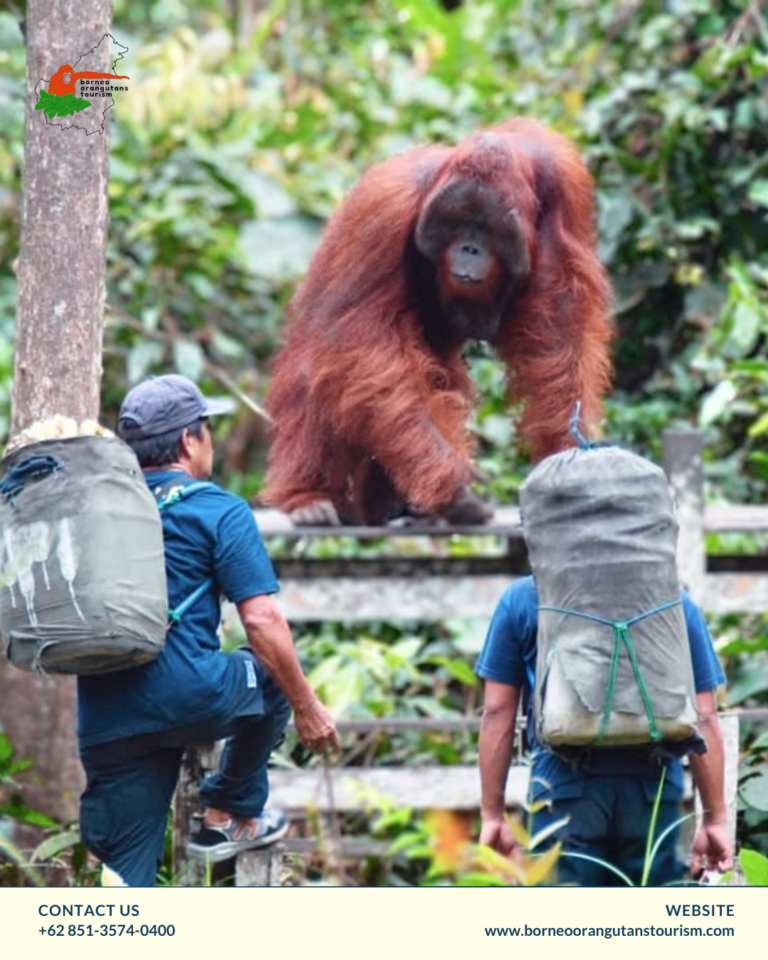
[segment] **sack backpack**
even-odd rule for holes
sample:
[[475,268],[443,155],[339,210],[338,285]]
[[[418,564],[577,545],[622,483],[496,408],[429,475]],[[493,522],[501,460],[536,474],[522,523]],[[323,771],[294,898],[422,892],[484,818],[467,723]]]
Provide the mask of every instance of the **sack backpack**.
[[539,598],[534,710],[537,740],[553,747],[621,746],[688,740],[695,743],[697,717],[692,663],[676,565],[677,522],[664,472],[647,460],[617,447],[587,445],[548,457],[534,469],[520,491],[523,530]]
[[2,462],[5,472],[0,488],[0,634],[8,661],[22,669],[41,673],[84,674],[110,673],[148,663],[157,657],[163,648],[167,631],[212,584],[209,579],[169,614],[162,528],[159,511],[211,483],[190,484],[164,503],[156,504],[132,450],[118,438],[83,436],[25,445]]

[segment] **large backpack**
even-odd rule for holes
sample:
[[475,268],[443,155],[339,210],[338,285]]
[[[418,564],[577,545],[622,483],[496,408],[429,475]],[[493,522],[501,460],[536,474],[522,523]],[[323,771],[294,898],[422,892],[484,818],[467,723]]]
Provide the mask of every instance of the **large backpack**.
[[210,483],[193,483],[174,491],[157,503],[148,488],[133,451],[118,438],[83,436],[35,443],[18,449],[3,461],[4,475],[0,488],[0,633],[8,660],[21,669],[47,673],[94,674],[113,672],[145,664],[155,659],[164,647],[167,630],[212,583],[209,579],[172,612],[168,608],[162,527],[158,507],[162,510]]
[[647,460],[615,446],[574,448],[545,459],[534,469],[520,491],[523,530],[538,591],[539,605],[534,709],[537,740],[553,747],[620,746],[696,738],[697,716],[692,664],[676,563],[677,522],[664,472]]

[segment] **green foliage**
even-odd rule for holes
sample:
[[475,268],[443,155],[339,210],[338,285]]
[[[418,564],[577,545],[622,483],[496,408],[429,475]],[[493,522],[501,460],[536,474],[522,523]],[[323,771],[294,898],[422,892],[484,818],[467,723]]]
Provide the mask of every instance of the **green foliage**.
[[34,110],[43,110],[49,119],[66,116],[73,115],[86,109],[91,105],[89,100],[77,97],[73,94],[60,95],[50,94],[44,90],[40,90],[39,99]]
[[31,761],[26,759],[21,760],[15,759],[13,747],[4,733],[0,732],[0,822],[3,816],[11,818],[16,821],[43,827],[51,827],[56,826],[56,821],[39,811],[30,808],[24,800],[18,780],[18,775],[31,768]]
[[753,850],[744,848],[739,852],[739,862],[748,885],[753,886],[768,886],[768,858]]
[[[351,630],[340,624],[324,624],[314,629],[307,627],[297,634],[297,649],[309,680],[336,718],[353,720],[393,717],[459,718],[471,712],[477,698],[477,680],[467,660],[466,643],[472,640],[460,630],[452,631],[447,626],[431,629],[420,626],[418,635],[383,624],[372,624]],[[476,736],[468,734],[409,731],[391,735],[380,734],[372,743],[350,744],[352,753],[361,748],[367,762],[407,764],[423,762],[452,763],[472,761],[476,755]]]

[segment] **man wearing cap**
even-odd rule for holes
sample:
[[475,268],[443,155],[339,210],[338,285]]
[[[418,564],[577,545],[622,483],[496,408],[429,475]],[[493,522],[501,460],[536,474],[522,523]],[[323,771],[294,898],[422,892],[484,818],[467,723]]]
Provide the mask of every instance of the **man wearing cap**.
[[[152,663],[119,673],[78,677],[78,737],[88,784],[81,800],[81,828],[84,844],[129,886],[153,885],[162,858],[168,814],[185,746],[227,738],[218,771],[204,780],[200,794],[206,806],[203,827],[189,843],[190,854],[217,862],[241,851],[271,844],[285,834],[288,823],[283,813],[265,808],[268,792],[267,763],[271,750],[282,737],[292,706],[298,735],[307,747],[321,753],[340,747],[333,719],[310,687],[297,660],[289,627],[273,598],[279,587],[248,504],[208,481],[213,465],[213,445],[207,417],[231,411],[229,402],[207,399],[185,376],[169,375],[146,380],[128,393],[119,413],[118,433],[133,449],[158,502],[173,503],[162,512],[169,604],[172,611],[199,592],[179,621],[170,626],[163,652]],[[220,599],[223,595],[236,604],[250,647],[223,654],[219,647]]]

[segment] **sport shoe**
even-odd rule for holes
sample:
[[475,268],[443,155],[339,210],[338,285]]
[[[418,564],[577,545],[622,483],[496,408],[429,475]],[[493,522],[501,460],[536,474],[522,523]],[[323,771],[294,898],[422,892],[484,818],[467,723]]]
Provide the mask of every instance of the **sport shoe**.
[[[289,820],[283,812],[278,810],[266,810],[258,817],[251,821],[231,819],[223,826],[209,826],[204,824],[199,832],[191,838],[187,848],[190,856],[206,859],[215,863],[231,858],[240,852],[265,847],[276,842],[286,834],[289,826]],[[255,835],[251,835],[255,825]]]

